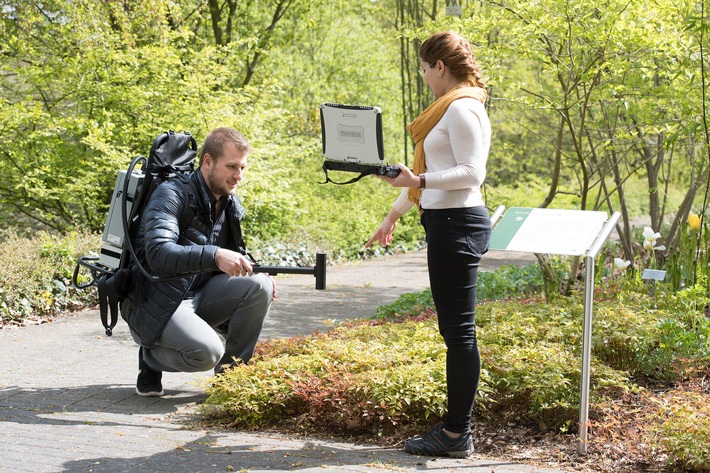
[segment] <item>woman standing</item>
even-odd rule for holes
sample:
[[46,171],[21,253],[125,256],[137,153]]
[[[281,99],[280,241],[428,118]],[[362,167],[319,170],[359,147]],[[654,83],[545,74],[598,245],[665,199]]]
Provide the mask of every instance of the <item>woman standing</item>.
[[439,331],[447,345],[446,367],[448,400],[447,414],[443,423],[427,434],[406,440],[404,449],[412,454],[435,456],[468,457],[473,451],[470,421],[480,375],[480,358],[476,338],[475,313],[477,274],[482,255],[487,251],[491,232],[490,222],[480,189],[486,175],[486,163],[490,146],[491,127],[484,105],[487,94],[469,42],[455,32],[449,31],[432,35],[420,47],[420,73],[437,99],[407,127],[415,143],[413,172],[400,163],[401,174],[395,178],[381,177],[393,186],[404,188],[384,220],[364,246],[369,247],[375,240],[383,247],[392,241],[397,220],[414,206],[418,207],[426,234],[428,269],[431,289],[438,316]]

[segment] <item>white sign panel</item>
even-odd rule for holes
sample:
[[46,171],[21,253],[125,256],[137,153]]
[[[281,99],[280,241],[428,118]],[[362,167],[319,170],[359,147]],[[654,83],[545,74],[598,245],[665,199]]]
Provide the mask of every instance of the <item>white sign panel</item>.
[[666,271],[649,269],[644,269],[642,275],[642,279],[647,280],[653,280],[662,281],[665,279]]
[[589,249],[600,232],[607,220],[607,212],[534,208],[510,208],[493,231],[490,248],[496,250],[578,256],[584,255]]

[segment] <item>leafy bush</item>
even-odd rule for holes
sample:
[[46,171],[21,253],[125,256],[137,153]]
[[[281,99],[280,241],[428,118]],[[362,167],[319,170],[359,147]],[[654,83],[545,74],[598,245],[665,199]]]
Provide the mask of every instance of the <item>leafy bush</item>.
[[379,319],[391,320],[406,317],[415,317],[429,309],[433,308],[434,306],[431,290],[429,288],[419,293],[407,293],[400,296],[396,301],[389,305],[381,306],[376,309],[375,317]]
[[[372,436],[403,435],[441,417],[446,408],[445,347],[438,332],[429,291],[405,295],[396,302],[377,311],[378,320],[363,320],[343,324],[324,334],[261,343],[252,362],[212,380],[204,410],[209,419],[241,428],[281,427],[326,434],[341,433]],[[547,430],[569,430],[576,422],[579,405],[583,305],[580,296],[556,299],[552,305],[539,297],[483,303],[477,309],[478,340],[484,365],[475,412],[477,421],[510,422]],[[595,302],[590,419],[602,423],[605,405],[618,394],[643,391],[638,378],[658,382],[693,375],[689,369],[678,371],[680,365],[695,367],[696,372],[710,363],[708,340],[710,321],[684,298],[661,294],[656,301],[643,293],[609,296]],[[682,423],[680,413],[660,425],[657,418],[647,423],[658,427],[657,442],[664,452],[682,448],[684,436],[698,434],[689,445],[708,441],[704,423]],[[666,357],[667,343],[674,343],[681,332],[686,333],[684,356]],[[689,466],[680,450],[672,457]],[[667,335],[670,320],[677,335]],[[689,459],[707,465],[707,460]]]
[[[477,313],[478,339],[487,376],[483,377],[482,395],[488,392],[489,402],[482,396],[481,410],[488,411],[488,416],[536,423],[542,430],[563,428],[573,422],[579,403],[579,392],[581,368],[582,308],[579,300],[571,298],[561,298],[552,305],[541,299],[510,301],[478,305]],[[624,390],[631,389],[622,372],[592,359],[593,384],[596,396],[602,396],[606,389],[612,387]]]
[[24,320],[55,315],[61,312],[96,303],[94,291],[78,291],[71,286],[71,279],[77,256],[85,254],[98,248],[98,237],[87,233],[73,233],[61,238],[42,231],[29,235],[14,229],[0,230],[0,318],[0,325],[7,323],[18,323]]
[[429,319],[405,323],[386,324],[366,321],[341,326],[329,333],[291,339],[271,341],[261,345],[251,363],[226,373],[212,382],[204,409],[210,417],[241,427],[256,428],[283,422],[289,418],[308,419],[308,424],[319,425],[323,428],[358,433],[374,430],[388,430],[404,420],[411,423],[429,416],[433,407],[438,415],[443,414],[445,378],[442,357],[444,347],[437,341],[438,333]]
[[544,283],[541,270],[538,264],[521,266],[513,265],[506,265],[499,268],[494,271],[484,272],[479,272],[478,276],[477,297],[478,302],[489,300],[498,300],[506,298],[513,294],[517,297],[528,294],[541,293]]
[[[509,265],[502,266],[493,271],[479,272],[477,284],[477,299],[478,303],[485,301],[502,300],[513,294],[517,297],[538,293],[542,290],[543,280],[540,267],[536,264],[523,266]],[[428,309],[433,309],[434,305],[430,288],[420,293],[412,293],[404,294],[391,304],[378,307],[375,317],[379,319],[389,319],[408,316],[416,316]]]
[[682,379],[699,368],[710,365],[710,319],[704,316],[704,308],[708,298],[694,289],[677,293],[669,292],[654,298],[642,293],[627,291],[618,294],[618,298],[607,303],[595,305],[594,336],[594,354],[611,366],[628,371],[631,375],[664,381]]
[[710,471],[710,403],[708,403],[708,395],[695,392],[680,398],[676,396],[671,399],[667,399],[668,403],[659,409],[657,415],[660,420],[660,425],[656,424],[649,437],[658,444],[659,450],[668,452],[670,460],[688,471]]

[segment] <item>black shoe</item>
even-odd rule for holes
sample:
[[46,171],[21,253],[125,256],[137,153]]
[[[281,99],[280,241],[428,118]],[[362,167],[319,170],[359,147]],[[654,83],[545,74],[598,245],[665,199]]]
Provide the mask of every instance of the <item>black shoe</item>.
[[436,456],[462,458],[466,458],[472,454],[474,450],[472,439],[470,432],[464,433],[458,438],[452,438],[444,432],[443,425],[439,425],[430,432],[422,437],[418,436],[405,441],[404,450],[415,455],[430,456]]
[[142,347],[139,351],[139,373],[136,385],[136,393],[141,396],[148,397],[155,397],[162,396],[164,393],[161,381],[162,377],[162,371],[158,371],[151,369],[143,359],[142,354]]

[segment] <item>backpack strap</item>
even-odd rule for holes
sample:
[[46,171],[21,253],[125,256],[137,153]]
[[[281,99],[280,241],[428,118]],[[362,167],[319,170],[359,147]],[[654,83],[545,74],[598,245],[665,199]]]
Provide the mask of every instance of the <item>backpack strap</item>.
[[[118,313],[118,301],[116,296],[113,278],[114,273],[108,273],[100,276],[96,281],[99,301],[101,322],[104,327],[107,336],[111,336],[113,328],[116,326]],[[110,312],[111,320],[109,324],[108,318]]]
[[123,268],[111,273],[105,273],[96,279],[96,283],[98,291],[101,321],[106,331],[106,336],[111,336],[112,332],[118,321],[119,307],[119,302],[127,295],[130,270],[129,268]]

